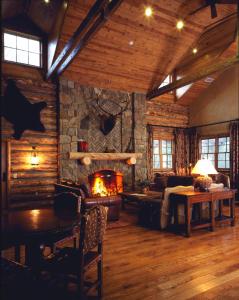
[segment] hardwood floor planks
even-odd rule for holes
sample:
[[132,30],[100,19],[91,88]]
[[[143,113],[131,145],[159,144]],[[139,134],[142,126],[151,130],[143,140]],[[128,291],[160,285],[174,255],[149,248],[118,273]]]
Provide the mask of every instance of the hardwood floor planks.
[[[204,229],[194,231],[192,237],[188,238],[165,231],[154,230],[141,227],[134,222],[130,225],[125,227],[108,229],[106,233],[104,248],[104,300],[209,300],[213,299],[222,300],[239,300],[239,224],[237,220],[235,228],[229,225],[217,226],[215,232],[211,232]],[[4,252],[4,256],[13,258],[13,253],[11,249]],[[131,217],[127,211],[122,213],[123,219],[126,215],[130,220]],[[90,278],[95,276],[95,269],[89,275]],[[239,208],[237,205],[236,210],[236,215],[239,216]],[[24,246],[21,252],[23,263]]]

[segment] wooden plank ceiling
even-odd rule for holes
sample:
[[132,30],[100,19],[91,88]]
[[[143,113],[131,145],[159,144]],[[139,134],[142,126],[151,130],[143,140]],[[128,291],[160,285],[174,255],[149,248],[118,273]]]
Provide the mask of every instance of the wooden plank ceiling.
[[[188,15],[204,2],[200,0],[185,1],[173,0],[159,0],[155,1],[125,0],[116,11],[88,44],[78,55],[64,73],[70,79],[78,81],[82,84],[132,92],[147,92],[157,85],[170,73],[176,69],[180,75],[196,69],[200,65],[215,59],[225,51],[235,39],[235,16],[229,16],[236,13],[236,5],[223,4],[217,5],[218,17],[212,20],[209,7],[203,9],[192,15]],[[65,19],[58,49],[58,54],[85,16],[94,2],[93,0],[70,0],[69,5]],[[182,31],[178,31],[175,26],[176,22],[180,18],[185,19],[185,27]],[[145,18],[144,11],[146,4],[153,8],[153,17]],[[192,49],[196,44],[200,53],[195,57],[192,53]],[[224,19],[224,25],[218,25]],[[219,29],[213,29],[216,25]]]
[[53,25],[56,19],[56,15],[58,14],[59,8],[61,4],[61,0],[50,0],[48,4],[45,3],[44,0],[1,0],[1,16],[3,21],[13,18],[17,16],[25,14],[27,16],[44,32],[48,34],[50,33]]

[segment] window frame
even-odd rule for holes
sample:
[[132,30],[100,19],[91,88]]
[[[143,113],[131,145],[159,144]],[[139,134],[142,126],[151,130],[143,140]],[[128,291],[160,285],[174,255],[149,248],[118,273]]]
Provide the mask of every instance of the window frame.
[[222,134],[214,136],[216,135],[201,136],[199,140],[199,152],[200,158],[201,160],[202,150],[202,140],[215,139],[215,146],[214,159],[216,171],[217,170],[221,172],[226,172],[230,170],[230,150],[229,148],[229,152],[223,152],[224,153],[229,153],[229,168],[219,168],[218,165],[218,154],[222,152],[219,152],[219,138],[229,138],[229,146],[230,144],[230,138],[229,134]]
[[[43,40],[41,37],[29,34],[27,34],[13,30],[5,28],[3,28],[2,35],[2,42],[3,40],[2,47],[2,61],[6,63],[15,64],[24,66],[32,68],[42,69],[43,67]],[[18,49],[17,46],[14,48],[6,46],[5,46],[4,41],[4,33],[9,34],[15,35],[17,37],[27,38],[27,39],[39,41],[40,45],[40,51],[39,55],[40,61],[40,66],[38,66],[30,64],[23,63],[15,61],[10,61],[5,59],[4,55],[4,51],[5,47],[17,50]],[[29,56],[29,53],[35,53],[28,50],[27,52]]]
[[[157,138],[159,139],[153,138],[152,149],[152,166],[153,172],[166,172],[174,170],[174,140],[169,138]],[[163,155],[172,155],[172,168],[164,168],[162,167],[158,168],[154,168],[154,149],[153,145],[154,141],[155,140],[159,141],[159,156],[160,166],[163,166]],[[171,142],[171,146],[172,152],[171,154],[166,153],[162,153],[162,141],[169,141]]]

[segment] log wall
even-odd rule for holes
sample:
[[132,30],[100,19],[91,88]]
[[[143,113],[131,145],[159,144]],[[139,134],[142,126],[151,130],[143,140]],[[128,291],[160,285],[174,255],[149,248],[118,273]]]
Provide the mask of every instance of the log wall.
[[[46,132],[39,132],[26,130],[19,141],[12,137],[13,131],[11,123],[2,118],[2,142],[8,144],[8,158],[9,162],[8,187],[9,187],[7,204],[8,208],[26,206],[33,206],[41,204],[45,204],[51,201],[51,197],[54,190],[54,184],[57,180],[58,172],[58,164],[57,160],[58,152],[57,113],[56,105],[57,101],[57,89],[55,84],[45,82],[39,70],[31,68],[8,64],[4,64],[2,77],[3,93],[5,87],[6,79],[10,78],[14,79],[19,89],[31,103],[36,103],[44,100],[48,106],[41,111],[41,120],[45,127]],[[36,148],[40,161],[38,166],[31,166],[30,161],[32,146],[36,146]]]
[[154,125],[164,126],[177,127],[188,127],[189,119],[189,115],[188,108],[184,106],[174,103],[163,103],[152,100],[147,102],[146,121],[147,124]]

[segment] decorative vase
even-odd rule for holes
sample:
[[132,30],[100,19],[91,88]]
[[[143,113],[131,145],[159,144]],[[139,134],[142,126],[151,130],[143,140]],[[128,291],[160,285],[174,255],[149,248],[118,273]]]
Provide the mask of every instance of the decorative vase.
[[212,183],[212,178],[208,176],[200,176],[196,178],[195,183],[195,187],[199,189],[201,191],[208,191],[209,188]]
[[78,151],[81,152],[88,152],[88,144],[85,140],[81,139],[79,140],[78,141]]

